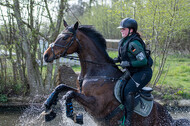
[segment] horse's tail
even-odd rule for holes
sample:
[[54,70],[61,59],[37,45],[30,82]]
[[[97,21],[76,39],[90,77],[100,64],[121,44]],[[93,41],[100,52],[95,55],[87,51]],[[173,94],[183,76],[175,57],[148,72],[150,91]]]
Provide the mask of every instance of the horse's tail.
[[186,119],[177,119],[179,120],[175,120],[174,119],[173,124],[172,126],[190,126],[190,120]]

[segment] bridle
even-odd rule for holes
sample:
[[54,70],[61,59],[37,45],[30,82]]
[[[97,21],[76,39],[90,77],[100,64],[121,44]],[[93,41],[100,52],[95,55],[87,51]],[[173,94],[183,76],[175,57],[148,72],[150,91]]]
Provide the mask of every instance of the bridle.
[[[73,34],[72,38],[71,39],[66,45],[56,44],[56,42],[54,43],[52,43],[48,46],[51,48],[53,55],[53,59],[56,59],[60,57],[64,57],[66,54],[66,53],[70,47],[71,47],[75,40],[76,40],[77,44],[78,43],[80,49],[81,47],[81,45],[77,37],[76,38],[76,33],[71,32],[67,32],[65,33],[61,33],[64,34]],[[60,55],[55,55],[55,53],[53,47],[55,46],[59,47],[64,48],[64,49],[63,53],[59,54]]]
[[[80,42],[76,36],[76,32],[66,32],[61,34],[73,34],[73,35],[70,41],[65,45],[58,44],[54,43],[52,43],[48,46],[51,48],[53,55],[52,59],[56,59],[60,57],[69,58],[67,59],[73,60],[77,60],[79,61],[78,57],[72,56],[67,56],[66,53],[70,47],[71,47],[75,40],[76,40],[77,44],[78,42],[79,47],[79,51],[80,51],[82,47],[80,43]],[[84,62],[100,65],[105,65],[110,64],[114,66],[121,66],[119,65],[118,65],[110,63],[101,63],[93,61],[85,60],[82,61]],[[64,52],[58,55],[55,55],[55,53],[53,47],[55,46],[60,47],[66,49],[63,51]]]

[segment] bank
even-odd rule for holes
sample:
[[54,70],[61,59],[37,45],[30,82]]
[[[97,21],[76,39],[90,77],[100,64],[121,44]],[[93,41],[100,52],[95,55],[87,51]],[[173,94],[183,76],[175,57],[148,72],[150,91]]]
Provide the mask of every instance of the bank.
[[[3,108],[25,108],[33,105],[36,106],[42,106],[42,105],[48,96],[38,96],[34,98],[28,97],[23,97],[19,96],[21,97],[12,97],[8,98],[7,102],[0,102],[0,111]],[[175,108],[190,108],[190,99],[173,100],[164,100],[156,98],[153,100],[159,103],[163,106],[164,106]]]

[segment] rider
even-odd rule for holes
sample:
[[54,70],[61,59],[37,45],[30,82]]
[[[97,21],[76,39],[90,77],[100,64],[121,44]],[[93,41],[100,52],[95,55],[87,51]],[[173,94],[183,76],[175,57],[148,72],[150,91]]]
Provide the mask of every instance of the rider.
[[151,67],[153,62],[150,56],[150,52],[148,53],[145,47],[145,45],[138,32],[137,33],[137,28],[138,26],[136,20],[135,20],[131,18],[126,18],[121,21],[119,28],[122,35],[122,38],[119,43],[118,52],[118,57],[113,59],[115,63],[116,63],[120,62],[120,66],[126,71],[124,73],[117,82],[118,83],[122,83],[122,90],[121,94],[122,104],[124,104],[125,108],[125,115],[126,119],[125,121],[125,125],[130,126],[134,107],[134,97],[135,93],[139,91],[141,89],[146,85],[148,84],[152,77],[152,71]]

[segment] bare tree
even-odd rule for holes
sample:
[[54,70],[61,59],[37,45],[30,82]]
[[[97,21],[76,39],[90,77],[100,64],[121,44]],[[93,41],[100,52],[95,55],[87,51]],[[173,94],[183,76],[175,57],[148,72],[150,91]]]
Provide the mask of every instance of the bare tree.
[[[39,42],[41,37],[50,43],[54,41],[56,37],[59,33],[63,17],[63,10],[65,9],[65,5],[68,1],[60,0],[59,2],[59,6],[55,8],[57,8],[57,15],[56,20],[52,18],[52,15],[55,15],[55,12],[51,13],[53,12],[50,9],[52,5],[48,5],[50,1],[45,0],[36,2],[35,0],[27,0],[22,3],[18,0],[11,1],[5,0],[4,2],[0,2],[0,5],[4,6],[11,10],[11,11],[7,14],[12,16],[12,18],[7,20],[10,22],[11,26],[15,25],[14,18],[16,21],[16,23],[19,30],[19,37],[12,33],[16,32],[16,28],[14,28],[10,29],[10,40],[14,40],[15,50],[17,54],[17,65],[20,65],[24,63],[26,66],[18,69],[19,71],[20,76],[24,82],[26,82],[29,84],[30,94],[32,96],[42,93],[49,93],[51,87],[54,86],[54,78],[56,73],[57,75],[57,67],[59,64],[59,62],[56,63],[55,70],[54,74],[52,72],[53,70],[53,64],[48,64],[47,66],[47,70],[44,81],[43,82],[42,67],[42,61],[44,60],[41,60],[41,69],[36,61],[37,57],[38,54],[42,59],[41,54],[41,50],[37,49],[39,48]],[[49,27],[48,32],[44,34],[41,27],[42,26],[44,22],[40,22],[44,19],[41,18],[45,18],[49,19]],[[27,82],[26,79],[23,79],[27,77]],[[53,1],[54,2],[58,0]],[[28,13],[23,13],[26,12]]]

